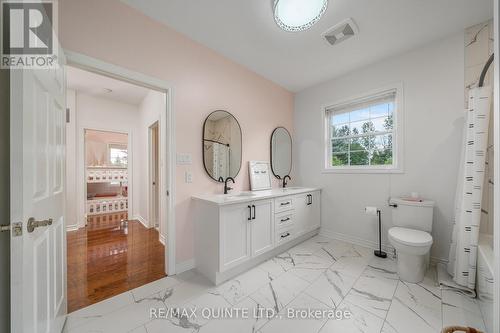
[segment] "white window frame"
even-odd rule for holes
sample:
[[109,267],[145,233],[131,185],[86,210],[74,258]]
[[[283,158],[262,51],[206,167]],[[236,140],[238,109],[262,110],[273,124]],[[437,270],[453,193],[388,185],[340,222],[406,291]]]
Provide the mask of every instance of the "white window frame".
[[[126,168],[129,162],[129,157],[128,145],[124,143],[118,143],[110,142],[112,143],[108,143],[107,147],[108,149],[107,154],[108,162],[110,166]],[[117,166],[119,165],[113,165],[111,161],[111,149],[121,149],[117,147],[125,148],[126,151],[127,149],[127,165],[123,165]]]
[[[324,133],[323,148],[324,153],[323,160],[323,173],[404,173],[403,163],[404,164],[403,152],[404,140],[404,130],[403,85],[400,83],[381,88],[353,97],[337,101],[333,103],[323,106],[321,111],[322,115]],[[341,107],[344,105],[354,104],[386,94],[391,91],[395,91],[395,98],[393,114],[393,161],[393,165],[379,165],[353,166],[349,165],[343,166],[332,166],[331,161],[332,157],[331,146],[329,120],[329,114],[328,110]]]

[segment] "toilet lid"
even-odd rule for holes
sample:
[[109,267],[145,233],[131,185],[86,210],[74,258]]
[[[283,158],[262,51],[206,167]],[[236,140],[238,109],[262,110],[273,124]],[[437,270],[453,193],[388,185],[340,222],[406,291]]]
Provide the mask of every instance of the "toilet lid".
[[399,242],[406,245],[413,246],[426,246],[431,245],[433,241],[432,236],[428,232],[412,229],[398,227],[390,228],[388,232],[390,237]]

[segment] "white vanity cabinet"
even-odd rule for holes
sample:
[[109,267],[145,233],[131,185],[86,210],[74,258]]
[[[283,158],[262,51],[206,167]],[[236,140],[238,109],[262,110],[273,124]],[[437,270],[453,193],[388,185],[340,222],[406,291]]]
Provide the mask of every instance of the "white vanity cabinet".
[[221,272],[234,267],[253,257],[257,256],[273,248],[274,242],[274,228],[272,212],[273,211],[272,200],[262,200],[242,204],[222,206],[220,210],[220,266],[219,268]]
[[195,219],[194,223],[195,253],[195,263],[196,269],[216,284],[220,283],[282,252],[317,233],[320,225],[319,205],[320,201],[320,191],[315,189],[301,189],[276,189],[268,191],[248,192],[241,194],[217,195],[207,195],[194,197]]

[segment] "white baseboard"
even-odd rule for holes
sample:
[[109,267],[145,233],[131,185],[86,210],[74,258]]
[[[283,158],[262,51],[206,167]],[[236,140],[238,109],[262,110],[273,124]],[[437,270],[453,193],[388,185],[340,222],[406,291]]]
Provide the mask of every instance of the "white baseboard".
[[[336,232],[329,230],[330,229],[321,228],[319,234],[326,237],[334,239],[343,241],[357,245],[373,249],[375,250],[379,248],[378,242],[376,242],[349,235]],[[382,250],[389,254],[393,254],[394,249],[391,245],[386,243],[382,243]]]
[[161,244],[165,246],[166,242],[165,241],[165,236],[161,234],[159,234],[159,240]]
[[140,215],[136,215],[131,219],[138,220],[144,227],[149,229],[149,223]]
[[66,227],[66,231],[75,231],[79,229],[78,226],[79,225],[74,224],[76,225],[67,225]]
[[[320,235],[330,238],[343,241],[373,249],[378,249],[378,242],[376,242],[349,235],[344,234],[332,231],[327,229],[321,228],[320,231]],[[449,260],[445,259],[436,257],[430,257],[430,264],[434,266],[437,264],[447,264]],[[393,253],[394,249],[392,245],[386,243],[382,243],[382,250],[389,254]]]
[[190,259],[185,261],[176,263],[175,267],[176,269],[176,274],[179,274],[184,272],[195,268],[195,263],[194,259]]

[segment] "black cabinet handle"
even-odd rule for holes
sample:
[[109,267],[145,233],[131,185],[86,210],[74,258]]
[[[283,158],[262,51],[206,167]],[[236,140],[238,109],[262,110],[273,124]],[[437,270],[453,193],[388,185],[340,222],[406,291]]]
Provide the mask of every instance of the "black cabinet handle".
[[308,200],[307,201],[307,205],[311,205],[312,203],[312,195],[310,194],[307,195]]
[[255,220],[256,218],[256,206],[254,205],[252,205],[253,209],[253,215],[252,219]]
[[290,204],[289,200],[288,202],[286,202],[280,203],[281,206],[285,206]]
[[290,220],[290,218],[288,217],[284,219],[281,219],[281,222],[285,222]]
[[249,205],[247,206],[249,210],[249,216],[247,220],[251,220],[252,218],[252,209],[251,211],[252,207]]
[[291,235],[290,234],[288,231],[287,233],[280,236],[281,238],[285,238]]

